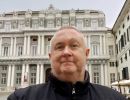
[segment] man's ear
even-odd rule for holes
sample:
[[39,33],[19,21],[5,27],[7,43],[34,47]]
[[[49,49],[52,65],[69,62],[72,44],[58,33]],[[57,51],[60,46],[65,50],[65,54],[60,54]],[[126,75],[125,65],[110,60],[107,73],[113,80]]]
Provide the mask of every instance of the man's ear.
[[48,54],[50,60],[51,57],[51,53]]
[[90,49],[88,48],[86,48],[86,56],[88,57]]

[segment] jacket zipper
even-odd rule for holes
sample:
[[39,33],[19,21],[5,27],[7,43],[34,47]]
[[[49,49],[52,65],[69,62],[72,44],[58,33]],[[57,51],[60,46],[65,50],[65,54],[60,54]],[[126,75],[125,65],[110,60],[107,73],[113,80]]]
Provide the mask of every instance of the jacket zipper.
[[75,88],[73,86],[72,93],[73,94],[75,94]]

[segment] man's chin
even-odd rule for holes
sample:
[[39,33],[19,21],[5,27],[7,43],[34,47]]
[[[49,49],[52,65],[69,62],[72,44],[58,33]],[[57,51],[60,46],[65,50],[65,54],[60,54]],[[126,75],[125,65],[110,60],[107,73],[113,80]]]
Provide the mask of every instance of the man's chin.
[[76,72],[76,70],[72,69],[62,69],[62,73],[67,74],[72,74]]

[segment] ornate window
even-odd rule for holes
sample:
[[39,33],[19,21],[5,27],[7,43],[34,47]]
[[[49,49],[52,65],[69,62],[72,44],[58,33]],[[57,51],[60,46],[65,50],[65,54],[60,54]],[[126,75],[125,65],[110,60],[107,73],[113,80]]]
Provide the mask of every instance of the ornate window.
[[17,45],[17,56],[22,56],[23,52],[23,45]]
[[56,18],[56,26],[61,26],[61,18]]
[[39,46],[35,45],[32,45],[31,48],[31,54],[32,56],[36,56],[37,54],[37,47]]
[[53,28],[54,26],[54,20],[50,19],[52,20],[47,20],[47,28]]
[[115,73],[110,73],[110,83],[115,82]]
[[99,54],[99,44],[98,43],[94,43],[93,45],[92,43],[92,55],[98,56]]
[[110,45],[109,48],[109,55],[112,56],[114,55],[113,45]]
[[99,49],[100,45],[100,41],[99,43],[100,36],[98,35],[92,35],[91,38],[91,50],[92,48],[91,54],[95,56],[98,56],[99,55],[100,47]]
[[2,46],[2,56],[9,56],[10,50],[10,46],[7,44],[6,44]]
[[101,74],[100,69],[100,65],[96,64],[92,65],[92,70],[93,74],[92,72],[93,78],[93,82],[97,84],[100,84],[100,72]]
[[1,76],[1,84],[6,84],[7,80],[6,82],[7,78],[6,80],[7,74],[6,73],[2,73]]
[[5,24],[5,29],[6,31],[10,31],[11,27],[11,22],[10,21],[6,21]]
[[0,29],[4,28],[4,21],[0,21]]
[[16,84],[21,84],[21,73],[16,73]]
[[77,19],[77,27],[79,28],[83,28],[83,20],[81,19]]
[[98,26],[98,20],[96,19],[92,19],[91,22],[91,27],[93,28],[97,28]]
[[38,28],[39,26],[39,24],[38,19],[33,19],[32,22],[32,28]]
[[36,84],[36,73],[31,73],[31,84]]
[[30,68],[30,84],[36,84],[36,75],[37,65],[31,65]]
[[13,28],[11,29],[15,29],[18,28],[18,21],[17,20],[13,20],[12,23],[11,27]]
[[69,26],[69,19],[62,19],[62,26]]
[[19,29],[23,29],[25,26],[25,21],[23,20],[19,20]]

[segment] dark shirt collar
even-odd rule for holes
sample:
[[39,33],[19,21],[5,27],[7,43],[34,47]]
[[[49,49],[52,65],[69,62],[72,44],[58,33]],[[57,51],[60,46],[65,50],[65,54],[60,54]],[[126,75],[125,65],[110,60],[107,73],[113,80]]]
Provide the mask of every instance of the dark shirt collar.
[[68,82],[62,81],[58,79],[52,74],[51,74],[49,78],[51,80],[49,82],[51,83],[53,87],[55,92],[60,93],[62,95],[71,96],[73,93],[78,95],[82,95],[87,93],[90,82],[89,74],[86,70],[85,75],[85,80],[82,82],[78,81],[80,82],[77,82],[74,84]]

